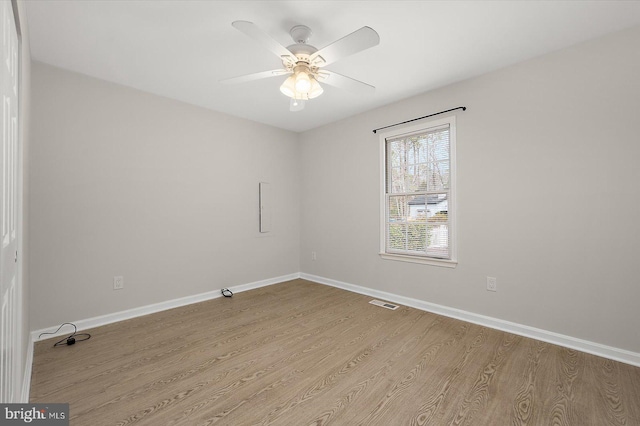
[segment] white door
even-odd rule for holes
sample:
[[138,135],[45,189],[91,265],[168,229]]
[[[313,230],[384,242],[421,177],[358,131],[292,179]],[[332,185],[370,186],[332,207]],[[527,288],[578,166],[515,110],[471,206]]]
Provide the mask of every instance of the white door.
[[5,403],[16,402],[18,398],[19,378],[21,363],[18,328],[20,311],[17,294],[17,216],[18,116],[18,39],[11,2],[7,0],[2,0],[0,30],[2,34],[2,64],[0,64],[2,103],[2,141],[0,167],[1,171],[0,244],[0,288],[1,308],[0,341],[0,402]]

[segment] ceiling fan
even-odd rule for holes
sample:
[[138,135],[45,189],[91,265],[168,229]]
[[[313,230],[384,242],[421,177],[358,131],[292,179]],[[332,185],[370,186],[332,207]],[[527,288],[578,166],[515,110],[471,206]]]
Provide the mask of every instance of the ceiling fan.
[[303,25],[297,25],[290,29],[290,34],[295,43],[285,48],[252,22],[244,21],[233,21],[232,26],[253,39],[275,54],[282,60],[283,68],[250,74],[223,80],[220,82],[228,84],[241,83],[269,77],[289,75],[280,87],[280,91],[290,98],[290,111],[298,111],[304,108],[305,101],[315,98],[324,92],[320,82],[356,93],[371,93],[376,89],[368,84],[322,68],[349,55],[354,54],[379,44],[380,39],[378,34],[372,28],[365,26],[350,34],[319,50],[313,46],[307,43],[312,33],[308,27]]

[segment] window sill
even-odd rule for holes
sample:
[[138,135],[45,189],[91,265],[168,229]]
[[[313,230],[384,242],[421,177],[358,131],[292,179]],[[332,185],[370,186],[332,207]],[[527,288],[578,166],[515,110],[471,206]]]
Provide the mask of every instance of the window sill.
[[382,259],[389,260],[423,264],[441,267],[451,268],[455,268],[458,262],[454,260],[448,260],[442,259],[413,256],[395,254],[383,253],[378,253]]

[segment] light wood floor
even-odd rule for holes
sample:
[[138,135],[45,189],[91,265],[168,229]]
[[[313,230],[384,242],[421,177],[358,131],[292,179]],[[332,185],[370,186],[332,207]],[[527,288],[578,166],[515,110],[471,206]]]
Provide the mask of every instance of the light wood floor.
[[297,280],[236,294],[232,299],[221,298],[93,329],[91,339],[72,346],[52,348],[52,340],[36,343],[30,402],[70,402],[71,426],[130,425],[314,425],[574,425],[579,426],[640,425],[640,369],[587,354],[409,308],[393,311],[367,304],[372,298],[303,280]]

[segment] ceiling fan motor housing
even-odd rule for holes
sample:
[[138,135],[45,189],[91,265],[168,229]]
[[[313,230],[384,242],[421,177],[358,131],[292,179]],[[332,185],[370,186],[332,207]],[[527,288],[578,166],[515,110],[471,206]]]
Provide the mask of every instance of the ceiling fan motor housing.
[[[290,33],[291,36],[296,43],[287,47],[288,50],[296,56],[296,64],[291,65],[300,65],[300,61],[312,66],[310,56],[319,50],[317,48],[307,43],[312,33],[309,27],[302,25],[298,25],[291,28]],[[283,60],[285,67],[287,61]]]

